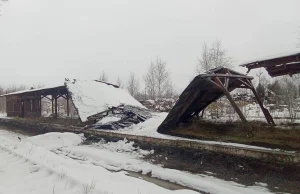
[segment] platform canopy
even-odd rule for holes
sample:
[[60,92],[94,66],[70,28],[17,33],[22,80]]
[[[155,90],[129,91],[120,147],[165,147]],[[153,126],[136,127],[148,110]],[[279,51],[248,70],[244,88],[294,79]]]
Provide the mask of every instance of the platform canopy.
[[5,94],[1,95],[0,96],[0,97],[16,95],[24,96],[25,99],[26,97],[27,96],[31,96],[35,94],[39,94],[45,96],[50,95],[54,92],[53,91],[60,93],[66,93],[66,87],[63,85],[58,85],[54,86],[51,86],[39,88],[34,89],[30,89],[18,91]]
[[[57,99],[61,97],[67,99],[67,105],[69,102],[68,92],[65,85],[56,85],[58,86],[53,86],[34,89],[24,90],[5,94],[0,97],[5,97],[6,101],[6,110],[7,116],[12,117],[41,117],[42,108],[42,104],[41,102],[43,98],[49,99],[52,103],[52,116],[57,118],[58,114],[58,110]],[[69,106],[67,106],[67,115],[69,115]]]
[[265,116],[268,123],[274,124],[273,120],[267,109],[264,108],[256,92],[254,87],[251,82],[254,77],[247,76],[233,70],[226,68],[222,67],[218,67],[209,71],[205,74],[201,74],[195,77],[192,81],[182,93],[176,103],[158,129],[158,132],[163,133],[167,133],[182,123],[186,123],[194,117],[198,117],[199,113],[202,111],[213,102],[222,97],[226,96],[237,113],[243,122],[247,125],[248,131],[252,131],[252,128],[239,108],[232,98],[230,92],[238,88],[247,88],[252,90]]
[[265,68],[268,73],[271,77],[275,77],[279,76],[288,75],[293,76],[291,75],[300,73],[300,48],[296,49],[288,52],[282,53],[276,55],[265,57],[241,64],[240,66],[248,68],[248,72],[253,69],[260,68]]

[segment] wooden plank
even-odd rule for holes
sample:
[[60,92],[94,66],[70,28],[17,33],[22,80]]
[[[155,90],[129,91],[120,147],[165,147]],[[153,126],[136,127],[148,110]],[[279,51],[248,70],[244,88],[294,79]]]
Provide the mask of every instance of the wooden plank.
[[248,124],[248,122],[243,114],[236,103],[235,102],[228,91],[218,77],[216,77],[215,80],[216,80],[216,84],[220,86],[222,89],[227,98],[231,104],[232,106],[235,110],[244,124],[246,125],[248,133],[251,133],[252,132],[252,128],[250,124],[249,122]]
[[52,97],[51,101],[52,107],[52,116],[54,119],[54,97],[55,96],[51,95]]

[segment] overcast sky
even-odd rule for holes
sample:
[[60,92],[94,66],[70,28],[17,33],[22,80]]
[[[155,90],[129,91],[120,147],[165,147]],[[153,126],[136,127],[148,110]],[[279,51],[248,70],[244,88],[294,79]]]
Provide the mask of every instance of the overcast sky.
[[183,89],[195,75],[195,70],[198,58],[201,52],[203,41],[209,43],[217,39],[221,40],[229,55],[233,57],[236,64],[261,56],[274,54],[295,48],[300,37],[300,0],[250,0],[246,1],[236,0],[213,1],[189,0],[153,0],[149,1],[137,0],[102,0],[10,0],[1,7],[0,26],[0,85],[21,84],[63,84],[64,78],[91,79],[97,79],[103,70],[107,73],[110,82],[116,82],[117,77],[126,80],[130,72],[135,72],[141,81],[151,60],[159,56],[167,62],[174,84],[178,90]]

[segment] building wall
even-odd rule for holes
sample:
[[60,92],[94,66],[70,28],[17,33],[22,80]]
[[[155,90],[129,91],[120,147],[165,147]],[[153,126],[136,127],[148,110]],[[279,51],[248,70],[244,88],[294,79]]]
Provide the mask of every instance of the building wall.
[[33,99],[29,100],[25,100],[24,103],[24,117],[39,117],[41,116],[40,101],[39,99]]
[[0,97],[0,113],[6,113],[6,97],[4,96],[2,97]]
[[7,96],[6,99],[6,108],[7,116],[12,117],[22,117],[22,105],[20,96],[16,95],[10,95],[12,96]]
[[6,96],[6,108],[7,116],[10,117],[40,117],[41,115],[40,106],[40,102],[39,97],[34,96],[30,99],[26,100],[25,99],[23,103],[24,109],[24,115],[22,115],[22,103],[21,96],[16,95],[12,95],[10,96]]

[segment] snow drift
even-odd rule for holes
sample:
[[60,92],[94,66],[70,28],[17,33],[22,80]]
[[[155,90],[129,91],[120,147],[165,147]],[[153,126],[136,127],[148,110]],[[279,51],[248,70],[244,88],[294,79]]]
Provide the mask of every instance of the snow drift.
[[81,144],[84,139],[84,138],[83,134],[76,134],[67,132],[63,133],[55,132],[50,132],[52,133],[48,133],[41,135],[34,136],[32,137],[28,137],[26,140],[26,142],[30,143],[37,146],[41,146],[49,150],[53,150],[64,147],[75,146]]

